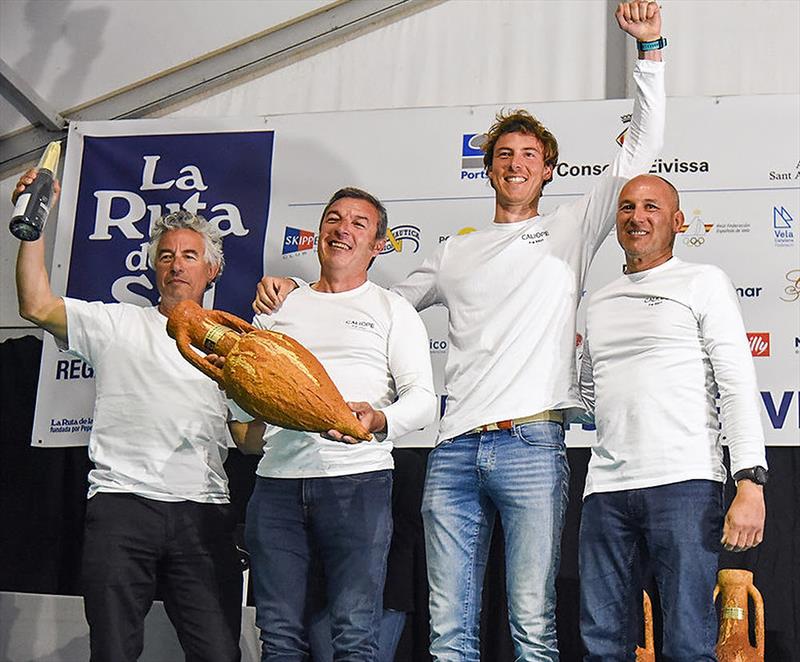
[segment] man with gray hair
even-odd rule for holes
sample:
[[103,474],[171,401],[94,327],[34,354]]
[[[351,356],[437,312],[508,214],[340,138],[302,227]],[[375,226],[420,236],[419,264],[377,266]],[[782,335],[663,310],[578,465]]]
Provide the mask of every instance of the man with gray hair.
[[[44,263],[44,240],[19,243],[16,277],[20,315],[53,335],[60,347],[80,357],[94,368],[97,393],[88,453],[95,466],[90,473],[82,563],[82,589],[90,635],[91,661],[134,662],[143,650],[145,618],[158,587],[188,661],[222,662],[240,660],[241,574],[233,534],[235,518],[230,506],[226,474],[222,466],[227,453],[226,402],[216,385],[185,361],[166,332],[166,318],[177,303],[190,299],[202,304],[203,294],[224,269],[220,232],[200,217],[182,209],[157,220],[152,228],[149,256],[160,298],[158,306],[144,307],[123,303],[86,302],[53,294]],[[37,177],[34,170],[22,175],[12,197],[16,198]]]

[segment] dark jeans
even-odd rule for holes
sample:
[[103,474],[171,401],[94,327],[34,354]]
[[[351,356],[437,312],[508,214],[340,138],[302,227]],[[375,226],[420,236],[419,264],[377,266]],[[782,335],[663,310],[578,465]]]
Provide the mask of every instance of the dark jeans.
[[246,538],[250,555],[258,625],[261,629],[262,661],[306,660],[309,653],[308,623],[313,605],[308,602],[311,563],[319,560],[324,575],[330,613],[334,660],[373,662],[377,655],[377,638],[382,612],[382,598],[392,526],[391,511],[391,470],[336,477],[295,479],[258,478],[247,509]]
[[634,660],[642,598],[642,567],[649,561],[659,592],[663,617],[663,659],[673,662],[715,661],[717,622],[712,596],[715,585],[723,518],[723,485],[713,481],[693,480],[651,488],[592,494],[585,499],[580,530],[579,559],[581,599],[581,633],[588,655],[584,660],[608,662]]
[[127,494],[99,493],[88,501],[82,563],[82,581],[86,615],[90,628],[91,662],[134,662],[142,652],[144,639],[144,619],[152,604],[158,583],[162,591],[167,614],[175,627],[188,662],[234,662],[240,659],[239,641],[241,617],[241,569],[233,535],[235,520],[230,505],[189,502],[162,502]]
[[[382,613],[378,638],[378,652],[373,662],[393,662],[406,623],[407,613],[403,611],[384,609]],[[332,649],[330,619],[326,608],[312,616],[309,628],[309,640],[313,662],[333,662],[333,647]]]

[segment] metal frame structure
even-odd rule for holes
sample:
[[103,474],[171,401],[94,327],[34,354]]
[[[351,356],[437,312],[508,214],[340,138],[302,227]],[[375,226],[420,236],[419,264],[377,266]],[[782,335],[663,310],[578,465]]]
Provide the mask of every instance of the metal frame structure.
[[445,0],[340,0],[317,10],[112,93],[104,97],[58,114],[7,65],[0,60],[0,92],[32,122],[33,126],[0,138],[0,176],[35,160],[48,142],[66,137],[66,121],[127,119],[148,117],[187,100],[271,67],[278,68],[309,54],[439,4]]

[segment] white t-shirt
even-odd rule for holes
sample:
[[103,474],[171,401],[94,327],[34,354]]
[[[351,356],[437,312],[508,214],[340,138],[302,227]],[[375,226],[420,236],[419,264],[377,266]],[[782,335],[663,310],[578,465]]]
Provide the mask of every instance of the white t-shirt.
[[613,226],[618,193],[628,178],[647,171],[662,145],[665,109],[663,63],[639,59],[633,73],[637,91],[632,120],[624,145],[596,186],[581,198],[550,213],[514,223],[499,224],[465,235],[451,237],[403,282],[392,288],[420,310],[437,303],[445,305],[449,313],[449,350],[445,371],[447,406],[440,426],[439,441],[459,435],[485,423],[527,416],[548,409],[581,407],[576,385],[575,348],[576,313],[588,267],[594,254]]
[[257,468],[257,474],[264,477],[289,478],[339,476],[393,468],[391,440],[425,426],[435,418],[436,398],[433,386],[427,332],[417,312],[402,298],[368,281],[356,289],[339,293],[323,293],[306,286],[298,288],[274,315],[257,315],[253,323],[258,328],[278,331],[292,337],[311,351],[324,367],[346,401],[365,401],[383,412],[387,420],[387,434],[385,439],[350,445],[324,439],[320,435],[268,426],[265,436],[264,454]]
[[89,498],[98,492],[129,493],[160,501],[228,502],[227,478],[223,466],[230,437],[226,425],[227,412],[224,395],[215,383],[192,366],[179,354],[175,341],[166,334],[166,318],[154,307],[141,307],[125,303],[108,304],[64,298],[68,324],[68,350],[92,365],[95,371],[96,397],[93,426],[89,443],[89,456],[96,466],[89,474]]
[[[637,489],[696,479],[725,480],[719,423],[721,417],[731,454],[731,473],[758,465],[767,467],[754,367],[735,291],[725,273],[716,266],[686,263],[675,257],[656,268],[623,276],[592,295],[587,308],[587,330],[581,371],[580,390],[588,407],[594,408],[598,443],[593,447],[584,493]],[[715,397],[719,391],[720,417]]]

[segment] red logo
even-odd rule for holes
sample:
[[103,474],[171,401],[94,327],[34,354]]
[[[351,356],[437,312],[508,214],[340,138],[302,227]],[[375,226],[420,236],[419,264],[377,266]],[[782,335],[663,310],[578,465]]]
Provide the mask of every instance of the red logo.
[[757,357],[770,357],[770,333],[747,333],[747,336],[752,356]]

